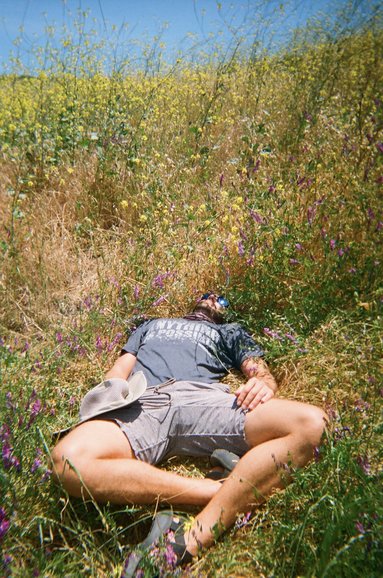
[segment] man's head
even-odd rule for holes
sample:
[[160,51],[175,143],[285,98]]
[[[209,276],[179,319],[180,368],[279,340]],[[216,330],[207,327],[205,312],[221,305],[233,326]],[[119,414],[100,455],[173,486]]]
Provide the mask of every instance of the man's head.
[[193,311],[195,313],[200,312],[209,317],[213,322],[218,323],[223,323],[226,311],[229,306],[229,301],[224,297],[213,292],[207,292],[199,299]]

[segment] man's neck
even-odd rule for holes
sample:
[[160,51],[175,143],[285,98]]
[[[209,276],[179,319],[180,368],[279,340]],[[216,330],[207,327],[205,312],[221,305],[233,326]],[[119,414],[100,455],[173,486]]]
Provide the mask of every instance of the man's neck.
[[200,311],[196,311],[198,312],[193,312],[183,317],[184,319],[200,321],[206,321],[212,323],[217,324],[217,321],[211,319],[211,317]]

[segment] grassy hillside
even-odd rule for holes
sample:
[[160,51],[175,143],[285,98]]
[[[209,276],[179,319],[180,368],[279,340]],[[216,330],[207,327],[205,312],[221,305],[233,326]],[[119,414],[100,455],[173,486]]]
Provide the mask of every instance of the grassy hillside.
[[[76,61],[77,47],[68,45],[65,61],[48,54],[38,75],[0,77],[0,247],[1,251],[0,442],[2,446],[0,532],[4,576],[119,576],[130,545],[140,540],[150,524],[151,508],[99,506],[70,499],[52,483],[49,459],[52,432],[75,421],[81,396],[104,376],[140,316],[183,315],[203,291],[213,288],[225,294],[233,304],[232,318],[242,322],[266,348],[270,365],[280,384],[280,396],[321,404],[332,418],[331,429],[313,465],[297,474],[294,483],[257,510],[251,520],[240,522],[195,565],[191,573],[200,576],[258,576],[379,577],[383,566],[382,519],[382,313],[383,159],[382,30],[373,27],[327,41],[293,45],[285,52],[249,60],[239,52],[217,58],[212,64],[192,65],[182,61],[154,73],[154,66],[134,74],[102,74],[90,50],[81,68]],[[173,462],[163,465],[189,475],[204,475],[205,462]]]

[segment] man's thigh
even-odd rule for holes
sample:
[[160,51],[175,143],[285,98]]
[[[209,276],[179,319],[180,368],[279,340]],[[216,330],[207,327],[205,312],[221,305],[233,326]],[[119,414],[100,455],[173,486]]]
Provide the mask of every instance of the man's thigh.
[[129,442],[126,436],[115,422],[104,420],[92,420],[81,424],[74,429],[58,442],[52,453],[53,460],[62,460],[63,458],[75,462],[79,460],[98,459],[129,458],[135,457]]
[[283,437],[303,428],[310,427],[311,423],[325,420],[325,415],[320,408],[309,404],[294,401],[278,399],[272,399],[263,404],[259,404],[251,411],[247,413],[245,421],[245,436],[248,444],[253,447],[269,440]]

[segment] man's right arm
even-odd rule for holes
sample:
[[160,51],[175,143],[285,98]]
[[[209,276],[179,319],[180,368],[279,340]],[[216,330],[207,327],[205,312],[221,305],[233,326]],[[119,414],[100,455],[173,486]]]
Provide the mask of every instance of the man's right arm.
[[118,378],[124,379],[128,379],[133,369],[136,362],[136,356],[130,353],[123,353],[117,360],[111,369],[105,374],[105,379]]

